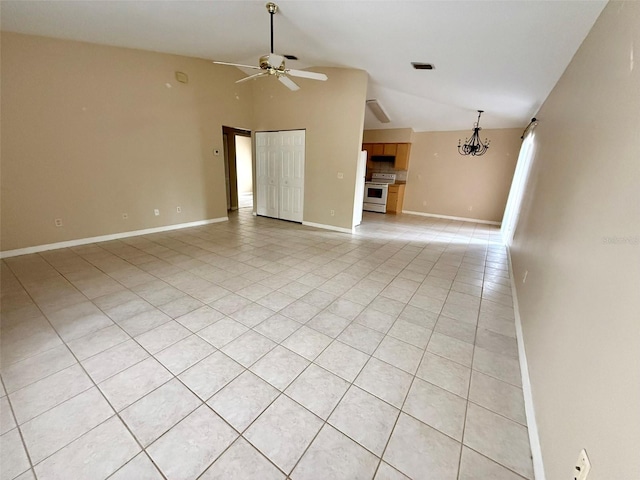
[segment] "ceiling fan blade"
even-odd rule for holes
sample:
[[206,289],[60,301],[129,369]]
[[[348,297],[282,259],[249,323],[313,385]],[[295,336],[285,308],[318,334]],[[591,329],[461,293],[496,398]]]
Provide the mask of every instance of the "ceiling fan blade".
[[240,64],[232,63],[227,62],[213,61],[214,64],[224,65],[253,69],[262,69],[258,66],[252,66]]
[[268,61],[271,66],[276,69],[279,69],[281,65],[282,65],[284,61],[284,57],[283,56],[272,53],[269,56]]
[[306,78],[316,80],[326,81],[328,79],[327,75],[322,73],[299,70],[288,69],[284,71],[289,75],[296,77]]
[[258,73],[248,76],[236,81],[235,83],[241,83],[249,80],[255,78],[266,75],[268,75],[269,74],[265,72],[262,72]]
[[294,82],[291,79],[284,75],[278,75],[278,80],[290,89],[290,90],[295,91],[299,90],[300,87]]

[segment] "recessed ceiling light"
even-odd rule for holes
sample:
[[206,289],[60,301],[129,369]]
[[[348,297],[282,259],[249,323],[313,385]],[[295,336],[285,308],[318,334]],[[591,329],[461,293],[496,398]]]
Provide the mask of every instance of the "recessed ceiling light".
[[431,70],[435,69],[434,65],[429,63],[417,62],[411,62],[412,65],[414,69],[419,70]]

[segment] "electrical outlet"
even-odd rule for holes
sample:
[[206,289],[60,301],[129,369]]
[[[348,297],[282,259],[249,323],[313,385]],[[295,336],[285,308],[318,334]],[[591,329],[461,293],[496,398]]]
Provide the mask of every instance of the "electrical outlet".
[[154,209],[154,214],[155,216],[159,216],[160,214],[159,209]]
[[344,176],[343,172],[338,172],[337,174],[337,178],[339,179],[343,179],[344,177]]
[[577,460],[574,468],[573,477],[574,480],[586,480],[591,467],[591,465],[586,452],[585,449],[582,449]]
[[128,215],[127,213],[123,213],[122,216],[123,219],[126,220],[128,219]]
[[331,216],[335,216],[335,210],[331,209],[333,210],[330,210],[330,214]]
[[528,270],[526,270],[523,276],[522,282],[523,284],[527,282],[526,281],[528,274]]
[[176,209],[177,213],[181,213],[182,211],[181,207],[179,206],[178,205]]
[[56,227],[61,227],[63,226],[63,222],[61,218],[56,218],[54,221]]

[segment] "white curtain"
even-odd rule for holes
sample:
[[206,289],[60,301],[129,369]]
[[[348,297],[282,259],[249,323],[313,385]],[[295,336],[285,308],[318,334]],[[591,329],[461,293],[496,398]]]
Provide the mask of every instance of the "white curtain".
[[522,199],[527,183],[532,163],[535,145],[533,128],[530,128],[526,134],[521,147],[516,167],[501,226],[501,232],[505,245],[511,245],[517,225],[520,213]]

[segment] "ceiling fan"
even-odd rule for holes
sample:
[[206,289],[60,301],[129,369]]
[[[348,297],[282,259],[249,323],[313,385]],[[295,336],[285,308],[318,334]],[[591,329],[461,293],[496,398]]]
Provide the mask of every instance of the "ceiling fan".
[[274,15],[278,10],[278,6],[272,2],[267,2],[266,7],[270,15],[271,37],[271,47],[270,54],[261,56],[259,60],[259,66],[252,66],[226,62],[214,61],[214,64],[226,65],[252,69],[261,70],[261,72],[248,76],[237,81],[234,83],[240,83],[254,78],[272,75],[276,76],[280,82],[293,91],[299,90],[300,87],[288,77],[290,76],[323,81],[327,81],[327,75],[321,73],[290,69],[286,68],[285,63],[285,57],[291,57],[274,54],[273,44],[273,19]]

